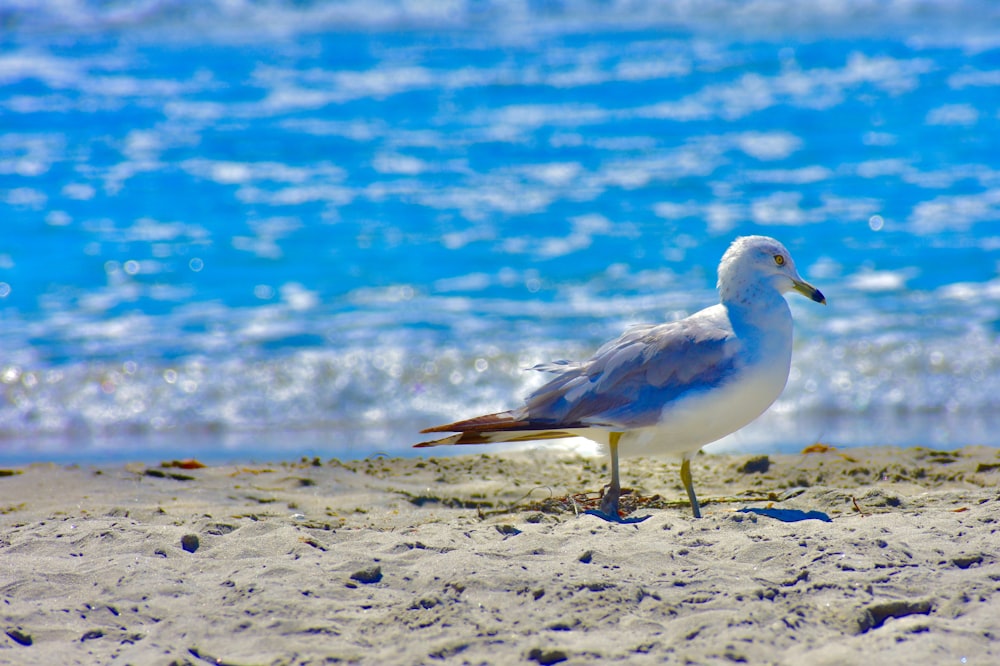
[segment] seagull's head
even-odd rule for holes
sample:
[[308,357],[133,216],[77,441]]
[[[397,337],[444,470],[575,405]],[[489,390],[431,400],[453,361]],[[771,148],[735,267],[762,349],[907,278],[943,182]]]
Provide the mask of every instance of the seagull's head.
[[814,301],[825,304],[825,297],[817,288],[802,279],[788,250],[777,240],[764,236],[748,236],[738,238],[732,243],[720,262],[718,288],[723,300],[742,300],[740,296],[757,285],[768,284],[782,294],[792,291],[796,291]]

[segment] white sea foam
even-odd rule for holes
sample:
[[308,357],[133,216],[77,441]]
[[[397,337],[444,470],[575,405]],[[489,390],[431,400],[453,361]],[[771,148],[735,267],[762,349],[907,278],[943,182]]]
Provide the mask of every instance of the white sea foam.
[[962,231],[970,229],[974,224],[1000,219],[1000,189],[991,189],[979,194],[965,195],[942,195],[916,205],[908,221],[909,228],[916,234],[930,234],[945,231]]
[[927,115],[925,122],[929,125],[961,125],[965,126],[977,124],[979,117],[979,110],[968,104],[953,104],[940,106],[930,110]]

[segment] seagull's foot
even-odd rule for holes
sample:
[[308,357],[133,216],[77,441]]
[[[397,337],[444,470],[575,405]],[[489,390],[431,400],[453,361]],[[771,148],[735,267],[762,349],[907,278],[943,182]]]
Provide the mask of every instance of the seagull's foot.
[[585,514],[595,516],[612,523],[629,524],[641,523],[651,517],[650,515],[639,517],[621,517],[616,510],[612,513],[610,513],[597,509],[591,509],[584,512]]
[[619,500],[621,493],[620,487],[617,483],[613,482],[607,489],[602,498],[599,509],[590,509],[583,513],[598,517],[608,522],[623,524],[633,524],[642,522],[649,518],[649,515],[641,517],[629,517],[625,518],[621,517],[619,510]]

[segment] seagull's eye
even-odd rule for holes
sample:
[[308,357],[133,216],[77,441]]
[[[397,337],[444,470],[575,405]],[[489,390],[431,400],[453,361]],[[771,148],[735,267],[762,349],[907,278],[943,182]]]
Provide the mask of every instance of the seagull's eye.
[[775,263],[779,266],[783,266],[785,263],[785,258],[782,254],[778,254],[773,257]]

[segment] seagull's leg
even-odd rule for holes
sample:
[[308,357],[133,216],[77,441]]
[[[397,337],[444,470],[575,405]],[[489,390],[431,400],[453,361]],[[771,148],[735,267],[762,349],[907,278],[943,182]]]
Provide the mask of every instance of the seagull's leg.
[[606,515],[617,518],[619,514],[620,485],[618,451],[618,445],[621,435],[619,432],[611,432],[609,439],[609,444],[611,464],[611,482],[602,499],[600,507],[600,511]]
[[690,500],[694,518],[701,518],[700,506],[694,490],[690,468],[690,459],[686,454],[682,462],[680,471],[681,479]]
[[619,500],[621,491],[619,471],[618,445],[622,432],[612,432],[609,436],[609,449],[611,461],[612,476],[610,485],[605,492],[598,510],[590,510],[585,513],[597,516],[609,522],[628,523],[636,523],[646,520],[649,516],[638,518],[621,518],[619,514]]

